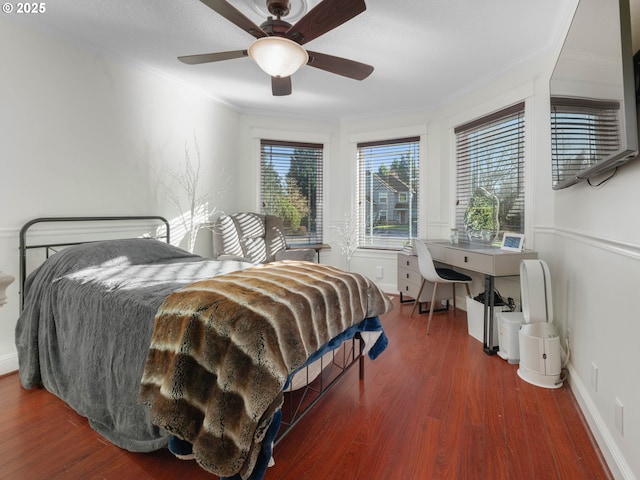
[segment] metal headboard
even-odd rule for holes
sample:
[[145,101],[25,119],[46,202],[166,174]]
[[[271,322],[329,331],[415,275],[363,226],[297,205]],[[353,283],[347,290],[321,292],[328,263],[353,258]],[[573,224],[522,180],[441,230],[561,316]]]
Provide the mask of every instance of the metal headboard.
[[29,229],[36,224],[64,222],[98,222],[127,221],[154,221],[161,222],[165,225],[166,233],[163,235],[158,235],[152,238],[161,239],[166,239],[166,243],[170,243],[170,225],[167,219],[161,216],[102,216],[100,217],[44,217],[34,219],[24,224],[20,231],[19,241],[20,261],[20,310],[22,311],[24,304],[24,286],[26,279],[27,257],[27,250],[32,249],[46,249],[48,258],[49,251],[57,247],[63,247],[87,243],[91,243],[92,241],[41,244],[35,244],[31,245],[27,244],[27,233]]

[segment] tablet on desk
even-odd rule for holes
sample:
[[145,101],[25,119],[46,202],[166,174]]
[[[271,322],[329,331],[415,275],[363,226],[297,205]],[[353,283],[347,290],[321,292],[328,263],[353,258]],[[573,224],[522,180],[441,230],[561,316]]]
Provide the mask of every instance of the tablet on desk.
[[503,236],[501,247],[502,250],[518,252],[521,252],[523,247],[524,241],[524,234],[505,232]]

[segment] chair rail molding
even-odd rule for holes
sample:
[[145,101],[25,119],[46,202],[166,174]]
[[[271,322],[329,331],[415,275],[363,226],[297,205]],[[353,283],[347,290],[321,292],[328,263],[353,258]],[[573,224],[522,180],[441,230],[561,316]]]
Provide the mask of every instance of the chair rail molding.
[[559,227],[543,226],[534,227],[534,236],[541,235],[552,235],[576,241],[599,249],[604,250],[637,260],[640,260],[640,243],[635,243],[622,241],[580,230]]

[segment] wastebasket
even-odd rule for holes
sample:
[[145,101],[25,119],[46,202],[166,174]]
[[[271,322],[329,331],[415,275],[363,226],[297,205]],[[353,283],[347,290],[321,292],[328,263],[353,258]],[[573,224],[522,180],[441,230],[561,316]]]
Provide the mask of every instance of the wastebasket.
[[497,353],[500,357],[512,364],[518,364],[520,359],[519,344],[519,331],[521,326],[524,322],[524,315],[520,312],[501,312],[497,314],[499,351]]

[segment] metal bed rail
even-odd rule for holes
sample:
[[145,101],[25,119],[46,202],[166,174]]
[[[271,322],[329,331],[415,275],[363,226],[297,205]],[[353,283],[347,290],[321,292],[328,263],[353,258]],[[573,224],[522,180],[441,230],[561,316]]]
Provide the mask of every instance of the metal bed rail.
[[20,277],[19,281],[20,293],[20,311],[22,311],[24,304],[24,285],[26,280],[27,258],[27,250],[34,249],[46,249],[46,257],[48,258],[50,251],[57,247],[64,247],[86,243],[90,243],[92,241],[47,243],[41,244],[28,244],[27,239],[27,235],[30,228],[37,224],[52,223],[93,222],[110,222],[121,221],[128,222],[155,221],[164,224],[166,232],[164,235],[158,235],[151,238],[158,239],[163,238],[170,244],[170,225],[168,220],[161,216],[152,215],[150,216],[108,216],[86,217],[43,217],[34,219],[24,224],[20,230],[19,239],[19,273]]
[[[334,384],[338,382],[347,372],[350,368],[357,364],[359,365],[359,379],[364,380],[364,342],[360,334],[356,332],[356,336],[351,341],[347,340],[340,346],[331,352],[332,356],[329,364],[321,366],[320,372],[316,378],[307,382],[306,386],[294,391],[285,391],[285,397],[282,409],[282,423],[273,445],[277,445],[294,426],[315,406]],[[317,361],[323,362],[323,357]]]

